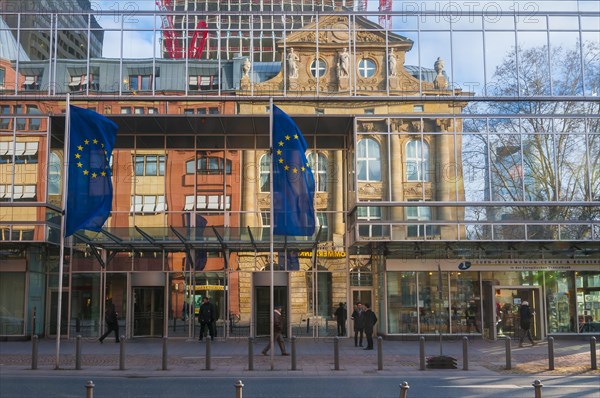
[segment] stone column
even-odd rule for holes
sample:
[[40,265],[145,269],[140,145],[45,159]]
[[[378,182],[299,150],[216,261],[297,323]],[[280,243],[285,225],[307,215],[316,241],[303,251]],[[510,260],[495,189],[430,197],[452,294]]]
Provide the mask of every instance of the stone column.
[[[256,213],[257,209],[257,200],[256,202],[259,173],[258,170],[259,166],[256,151],[252,150],[247,150],[241,152],[241,166],[242,190],[241,194],[242,198],[242,211],[247,212],[251,211]],[[258,215],[255,213],[242,213],[241,222],[241,227],[244,228],[248,226],[252,227],[257,226]]]
[[333,160],[332,164],[334,168],[332,175],[334,179],[332,182],[333,186],[333,209],[335,212],[333,218],[333,239],[335,244],[343,247],[343,239],[345,235],[345,227],[343,214],[345,194],[344,191],[344,162],[343,151],[337,150],[333,152]]

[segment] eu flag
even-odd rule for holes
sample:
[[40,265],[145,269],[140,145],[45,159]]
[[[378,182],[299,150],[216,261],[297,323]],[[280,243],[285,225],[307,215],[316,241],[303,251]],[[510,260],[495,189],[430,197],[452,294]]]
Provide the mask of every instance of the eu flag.
[[305,155],[307,144],[299,129],[292,119],[277,106],[273,106],[273,151],[272,155],[273,169],[273,210],[274,234],[293,236],[310,236],[314,234],[315,228],[315,220],[313,203],[315,186],[314,177]]
[[114,122],[93,111],[73,106],[69,106],[69,131],[68,136],[69,144],[68,177],[67,197],[65,213],[66,221],[65,238],[79,230],[84,229],[99,232],[108,217],[112,207],[112,200],[113,192],[109,162],[115,142],[118,127]]

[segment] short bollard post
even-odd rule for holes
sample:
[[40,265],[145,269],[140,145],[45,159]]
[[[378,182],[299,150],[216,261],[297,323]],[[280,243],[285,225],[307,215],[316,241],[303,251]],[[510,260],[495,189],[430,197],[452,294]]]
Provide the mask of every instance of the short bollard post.
[[119,366],[119,370],[125,370],[125,336],[120,336],[120,353]]
[[335,370],[339,370],[339,338],[340,337],[336,336],[334,338],[334,368]]
[[593,370],[597,370],[597,365],[596,346],[596,338],[592,336],[590,340],[591,365],[591,369]]
[[205,370],[210,370],[211,368],[211,339],[208,339],[207,337],[206,342],[205,361]]
[[162,351],[162,370],[167,370],[168,368],[168,337],[164,336],[163,338]]
[[75,369],[77,370],[81,370],[81,343],[82,337],[81,335],[77,335],[76,340],[76,346],[75,365]]
[[537,398],[542,398],[542,394],[541,389],[543,386],[543,385],[540,380],[535,380],[533,384],[531,385],[533,386],[535,390],[535,394],[534,397]]
[[469,369],[468,358],[468,347],[469,341],[467,336],[464,336],[463,339],[463,370],[467,371]]
[[93,390],[95,386],[93,382],[91,380],[87,382],[85,386],[86,390],[86,398],[93,398]]
[[410,388],[407,382],[405,380],[400,386],[401,391],[400,392],[400,398],[407,398],[408,389]]
[[554,338],[549,336],[548,341],[548,354],[549,370],[553,370],[555,369],[554,352]]
[[422,336],[419,339],[419,349],[420,365],[419,369],[421,370],[425,370],[425,338],[426,337]]
[[378,370],[383,370],[383,363],[382,344],[382,337],[380,336],[378,336],[377,341],[377,350],[378,366]]
[[505,338],[505,345],[506,361],[506,365],[505,369],[507,370],[511,370],[512,366],[511,353],[511,339],[508,335]]
[[31,369],[35,371],[38,367],[38,336],[33,334],[32,339],[32,362]]
[[243,398],[243,389],[244,385],[241,380],[238,380],[235,385],[236,391],[236,398]]
[[291,339],[291,370],[297,370],[297,360],[296,341],[296,336],[292,336]]
[[253,370],[253,356],[254,358],[253,351],[253,344],[254,340],[253,337],[249,337],[248,340],[248,370],[251,371]]

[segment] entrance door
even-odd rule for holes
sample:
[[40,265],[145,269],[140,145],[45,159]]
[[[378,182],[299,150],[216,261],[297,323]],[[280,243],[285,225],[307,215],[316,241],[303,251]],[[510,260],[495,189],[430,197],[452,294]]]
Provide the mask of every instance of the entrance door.
[[[270,335],[270,287],[268,286],[255,286],[254,294],[255,312],[254,316],[256,327],[256,336],[266,336]],[[287,286],[274,286],[274,305],[282,305],[283,316],[286,322],[289,322],[289,317],[286,313],[288,308],[287,303],[287,299],[288,295]],[[284,330],[284,336],[287,336],[287,324]]]
[[352,291],[352,306],[351,311],[353,311],[354,305],[355,305],[360,302],[362,304],[369,303],[372,307],[372,299],[371,290],[362,289],[360,290],[356,289]]
[[162,337],[164,324],[164,288],[160,287],[133,287],[133,337]]
[[[50,305],[45,318],[51,320],[47,324],[48,329],[46,331],[46,336],[56,337],[57,326],[58,294],[58,290],[54,289],[50,291]],[[61,310],[61,336],[66,336],[68,329],[68,292],[63,291],[62,295]]]
[[540,288],[534,287],[494,286],[491,292],[494,296],[492,300],[496,314],[496,324],[494,328],[495,338],[507,336],[517,340],[520,336],[520,321],[519,310],[522,303],[527,300],[534,315],[531,324],[531,332],[534,339],[541,339],[544,337],[543,324],[543,319],[544,311],[542,307]]

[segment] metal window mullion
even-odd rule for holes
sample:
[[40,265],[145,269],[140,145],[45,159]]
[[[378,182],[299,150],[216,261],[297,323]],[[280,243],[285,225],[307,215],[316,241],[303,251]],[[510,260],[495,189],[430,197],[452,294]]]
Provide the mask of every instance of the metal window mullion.
[[584,50],[583,43],[582,31],[581,22],[581,15],[578,15],[578,25],[579,23],[578,30],[579,37],[580,57],[580,69],[582,85],[582,93],[585,97],[586,93],[586,85],[585,74],[584,59],[583,48]]
[[86,68],[86,74],[87,78],[86,91],[86,96],[89,96],[90,86],[91,82],[90,75],[90,59],[91,53],[90,55],[91,37],[91,14],[88,14],[87,27],[87,45]]
[[320,43],[319,36],[319,22],[320,14],[317,14],[316,17],[316,52],[315,65],[316,73],[315,71],[316,83],[316,96],[318,97],[320,93],[320,58],[319,41]]
[[[386,65],[387,76],[386,83],[386,95],[390,97],[390,80],[391,72],[389,69],[390,62],[389,61],[389,55],[390,51],[389,44],[389,31],[387,28],[385,31],[385,37],[386,57],[385,55]],[[388,128],[389,126],[389,119],[388,121]]]
[[454,63],[453,42],[453,37],[454,39],[453,30],[453,18],[450,18],[449,24],[450,26],[449,35],[450,33],[450,62],[451,72],[450,76],[451,82],[449,82],[449,87],[454,93],[454,87],[455,83],[454,76]]
[[[58,14],[54,14],[56,19],[54,27],[55,32],[54,37],[54,65],[52,71],[53,69],[53,84],[49,84],[49,88],[53,88],[52,94],[56,95],[56,91],[57,87],[56,83],[57,63],[57,59],[58,37]],[[50,54],[50,50],[49,52],[49,58],[52,59],[52,57]]]
[[152,37],[153,55],[152,60],[153,78],[151,84],[152,82],[152,93],[153,97],[155,95],[156,83],[156,44],[155,46],[156,40],[156,14],[154,14],[153,32]]
[[[288,82],[287,75],[288,77],[286,57],[287,59],[287,40],[283,40],[283,44],[282,62],[283,66],[283,92],[284,98],[288,93],[288,88],[287,84]],[[286,37],[286,33],[287,29],[285,22],[285,16],[282,16],[283,20],[283,37]],[[318,35],[317,37],[317,55],[318,53]],[[273,59],[275,60],[275,56]]]
[[553,87],[553,76],[552,69],[551,46],[550,36],[549,21],[549,16],[547,15],[545,16],[546,22],[546,28],[547,48],[548,66],[548,70],[549,76],[548,76],[550,88],[550,93],[548,94],[552,96],[554,92]]
[[[455,187],[455,200],[458,208],[460,201],[459,194],[460,190],[459,183],[459,173],[458,166],[456,161],[453,162],[454,177],[453,175]],[[453,118],[453,128],[454,154],[454,158],[455,160],[459,158],[459,155],[457,147],[457,118],[455,115]],[[457,213],[456,239],[460,241],[460,226],[458,222],[460,220]]]
[[486,58],[487,60],[486,53],[487,55],[486,46],[486,18],[483,17],[481,18],[482,22],[482,37],[483,63],[484,81],[483,90],[484,96],[488,96],[487,89],[487,63]]
[[417,307],[417,327],[418,325],[417,333],[420,334],[421,332],[421,322],[420,311],[418,310],[419,306],[419,290],[420,292],[419,285],[419,272],[413,271],[415,275],[415,284],[416,284],[415,288],[415,292]]
[[416,18],[417,20],[417,39],[418,45],[417,49],[418,55],[418,59],[419,81],[419,95],[423,97],[423,83],[422,85],[423,76],[421,57],[421,24],[420,18]]
[[[486,117],[485,122],[486,120],[486,133],[484,138],[486,139],[486,150],[487,172],[487,181],[489,181],[488,186],[488,200],[492,202],[493,196],[493,188],[492,190],[493,182],[491,164],[490,143],[489,118]],[[494,240],[494,229],[492,224],[491,233],[491,239]]]
[[515,58],[516,78],[517,94],[517,98],[521,97],[520,81],[519,58],[518,32],[518,20],[516,10],[513,15],[514,29],[515,54]]
[[349,93],[352,97],[357,95],[357,77],[356,70],[357,66],[356,59],[356,40],[352,40],[357,33],[356,28],[356,20],[355,16],[348,14],[348,37],[350,42],[348,44],[348,48],[351,53],[348,72],[349,84],[350,84]]
[[122,82],[123,78],[123,35],[123,23],[121,20],[120,35],[120,49],[119,70],[119,96],[123,95],[122,94],[122,90],[123,86]]
[[[189,61],[188,52],[189,30],[189,23],[187,15],[182,15],[182,22],[184,29],[185,34],[183,41],[183,53],[185,61],[184,60],[185,78],[185,83],[184,87],[185,96],[189,96]],[[199,90],[201,82],[197,81],[198,87]]]
[[[17,39],[16,37],[17,43],[17,52],[16,59],[15,74],[17,77],[20,76],[20,59],[21,53],[18,49],[19,47],[20,49],[20,43],[21,25],[20,27],[21,19],[21,14],[17,14]],[[18,78],[15,80],[14,95],[18,95]],[[47,89],[50,90],[50,88]]]

